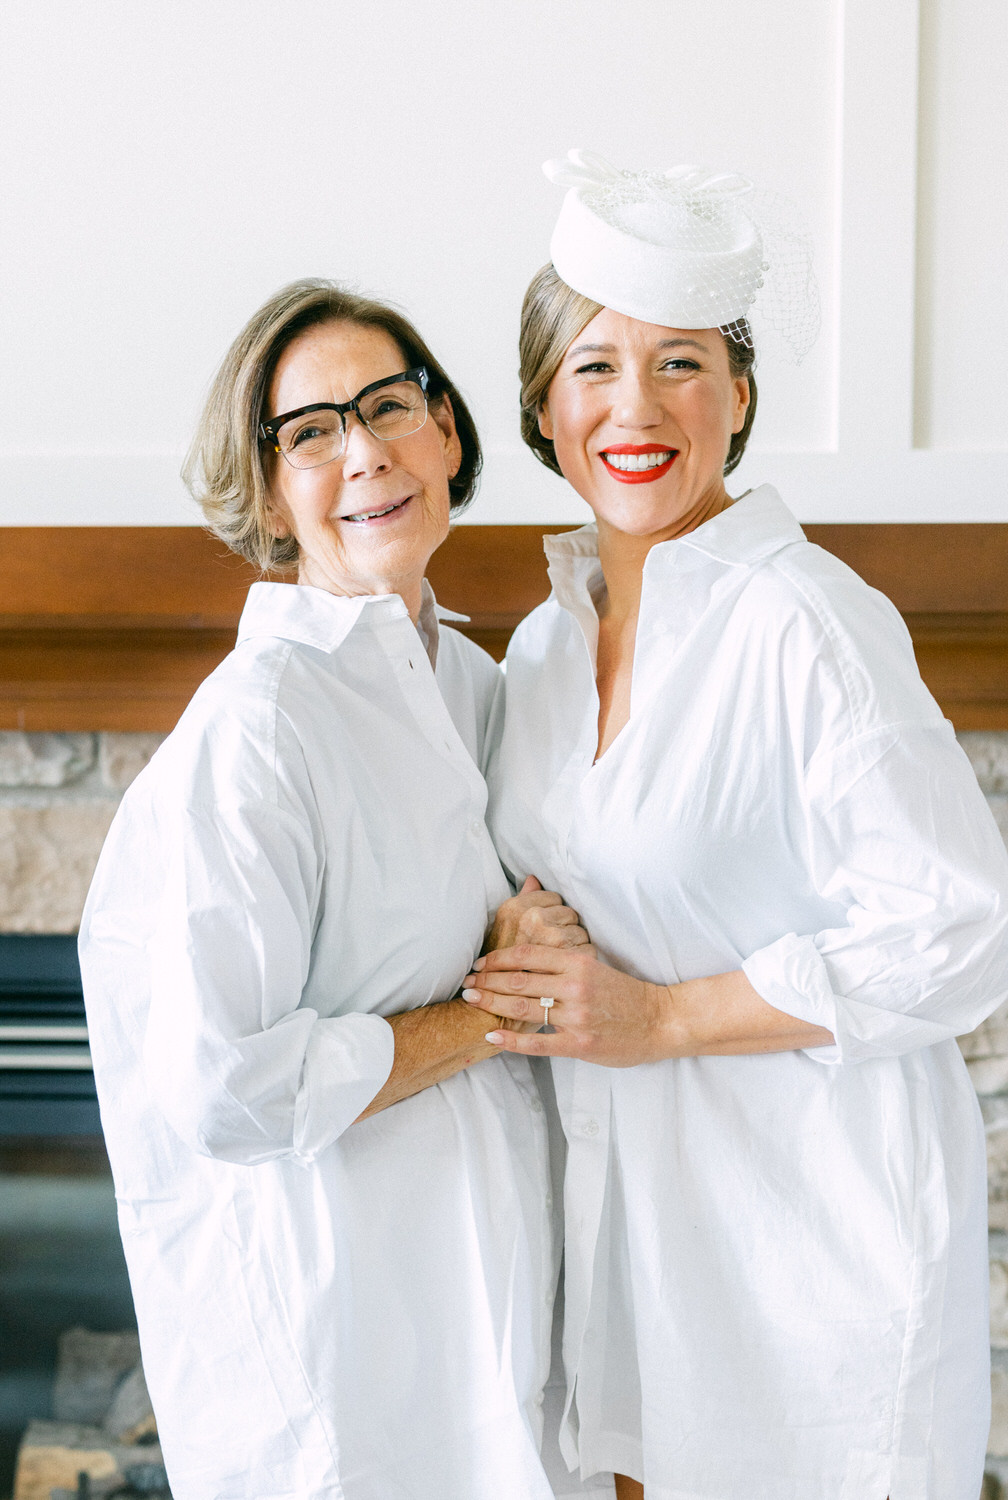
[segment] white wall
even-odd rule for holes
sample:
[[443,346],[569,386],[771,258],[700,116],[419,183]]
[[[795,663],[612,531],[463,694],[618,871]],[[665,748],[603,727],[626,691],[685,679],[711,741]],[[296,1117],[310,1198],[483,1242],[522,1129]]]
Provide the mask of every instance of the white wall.
[[0,66],[3,190],[0,233],[0,524],[172,524],[196,519],[176,473],[207,382],[234,332],[267,293],[300,274],[329,274],[404,304],[471,400],[487,446],[487,470],[472,522],[581,520],[584,507],[521,448],[515,418],[517,313],[525,283],[545,258],[559,194],[540,174],[539,163],[575,144],[595,148],[619,164],[661,167],[685,160],[738,169],[800,203],[815,238],[825,320],[818,345],[800,368],[761,366],[759,423],[739,484],[775,479],[804,520],[1008,519],[1008,388],[998,340],[1008,300],[998,261],[1005,241],[1008,127],[994,109],[1008,49],[1008,9],[992,0],[642,0],[400,0],[362,7],[343,0],[5,0]]

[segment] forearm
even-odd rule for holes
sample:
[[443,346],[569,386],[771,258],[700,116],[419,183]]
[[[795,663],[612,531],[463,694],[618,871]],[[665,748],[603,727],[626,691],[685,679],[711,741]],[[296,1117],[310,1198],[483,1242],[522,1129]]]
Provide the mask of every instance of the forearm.
[[498,1049],[538,1056],[570,1056],[605,1066],[623,1067],[680,1057],[781,1052],[832,1045],[831,1032],[780,1011],[764,1001],[741,970],[667,986],[646,982],[600,961],[590,947],[563,952],[524,944],[479,958],[464,982],[463,1000],[484,1012],[518,1023],[541,1022],[541,996],[552,996],[551,1034],[521,1035],[500,1026],[489,1034]]
[[383,1086],[358,1118],[362,1120],[453,1075],[475,1063],[496,1055],[500,1050],[486,1042],[487,1018],[460,1001],[453,1000],[421,1007],[387,1018],[394,1034],[395,1049],[392,1070]]
[[763,1000],[740,969],[667,987],[647,986],[657,992],[655,1007],[659,1020],[658,1055],[670,1057],[736,1055],[780,1052],[833,1045],[834,1038],[828,1030],[784,1013]]

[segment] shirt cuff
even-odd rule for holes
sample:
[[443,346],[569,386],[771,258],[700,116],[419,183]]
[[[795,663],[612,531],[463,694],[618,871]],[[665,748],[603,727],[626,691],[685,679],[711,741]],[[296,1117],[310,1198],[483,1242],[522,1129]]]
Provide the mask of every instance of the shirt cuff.
[[347,1129],[369,1105],[388,1079],[394,1061],[394,1031],[383,1017],[368,1013],[354,1013],[334,1018],[320,1018],[313,1027],[306,1051],[302,1079],[295,1107],[293,1138],[294,1156],[308,1164]]
[[752,986],[768,1004],[786,1014],[828,1030],[835,1038],[834,1045],[801,1049],[812,1059],[823,1064],[837,1064],[845,1060],[844,1055],[837,998],[832,989],[826,967],[812,937],[790,933],[754,953],[740,966]]

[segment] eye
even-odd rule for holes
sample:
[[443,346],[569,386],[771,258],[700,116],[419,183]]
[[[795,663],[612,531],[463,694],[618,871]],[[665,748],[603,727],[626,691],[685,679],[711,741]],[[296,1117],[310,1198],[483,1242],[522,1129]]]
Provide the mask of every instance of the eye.
[[576,367],[575,373],[579,375],[584,374],[594,374],[611,372],[612,366],[604,361],[593,361],[593,362]]
[[340,433],[340,420],[338,414],[328,409],[307,413],[284,424],[279,433],[279,445],[283,451],[289,453],[296,449],[338,441]]
[[404,400],[393,395],[384,396],[369,413],[369,419],[400,413],[409,409],[409,404]]
[[675,373],[691,372],[698,371],[701,367],[697,361],[683,357],[676,357],[666,361],[662,364],[661,369]]

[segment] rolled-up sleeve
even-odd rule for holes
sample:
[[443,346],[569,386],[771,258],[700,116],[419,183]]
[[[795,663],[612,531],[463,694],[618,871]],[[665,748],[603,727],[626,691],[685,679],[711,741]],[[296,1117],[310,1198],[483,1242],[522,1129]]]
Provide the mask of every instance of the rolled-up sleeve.
[[824,1063],[850,1062],[927,1047],[972,1030],[1008,996],[1008,854],[967,760],[946,723],[888,725],[816,757],[808,768],[804,794],[809,877],[819,895],[845,915],[842,923],[814,933],[790,933],[747,957],[742,968],[758,993],[777,1009],[832,1031],[836,1046],[809,1050],[808,1055]]
[[[147,1090],[175,1132],[196,1152],[231,1162],[250,1165],[282,1156],[309,1162],[340,1136],[374,1098],[392,1070],[393,1030],[380,1015],[361,1013],[322,1016],[301,1002],[311,962],[326,844],[313,821],[309,781],[298,765],[300,749],[287,725],[264,746],[242,733],[207,737],[197,765],[160,780],[153,805],[140,800],[124,807],[106,846],[82,930],[82,960],[97,1028],[115,992],[117,956],[136,948],[138,923],[146,925],[149,998],[143,1035],[137,1038]],[[141,882],[138,861],[160,862],[154,895],[146,912],[138,912],[130,872]],[[338,1001],[339,973],[330,977]]]

